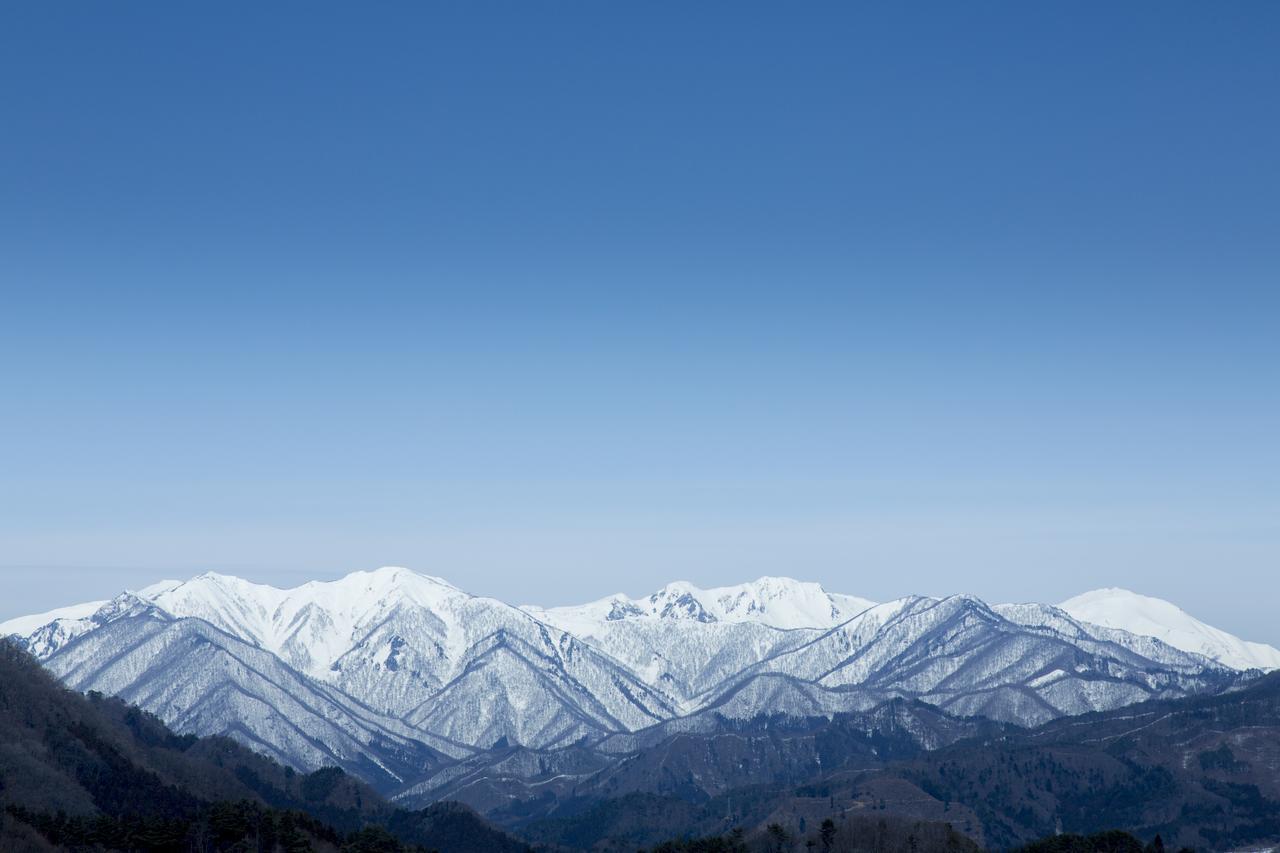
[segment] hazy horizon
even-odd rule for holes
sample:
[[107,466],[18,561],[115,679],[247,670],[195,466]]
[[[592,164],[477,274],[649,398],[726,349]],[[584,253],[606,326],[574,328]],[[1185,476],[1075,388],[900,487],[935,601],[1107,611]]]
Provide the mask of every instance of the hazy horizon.
[[709,587],[779,573],[873,599],[967,591],[992,601],[1058,601],[1092,588],[1116,585],[1161,598],[1243,638],[1280,645],[1280,238],[1280,60],[1276,4],[810,6],[659,7],[580,4],[199,9],[148,4],[64,9],[38,3],[7,8],[4,108],[0,205],[0,619],[109,595],[127,586],[211,569],[283,585],[396,563],[505,600],[545,604],[647,592],[677,578]]

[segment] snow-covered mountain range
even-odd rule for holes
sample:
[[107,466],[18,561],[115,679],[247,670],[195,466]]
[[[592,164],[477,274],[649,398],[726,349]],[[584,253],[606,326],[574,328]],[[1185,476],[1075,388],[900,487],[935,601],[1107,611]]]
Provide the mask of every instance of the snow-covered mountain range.
[[1070,714],[1109,709],[1150,698],[1229,689],[1249,677],[1245,670],[1280,668],[1280,650],[1243,640],[1199,622],[1171,604],[1120,590],[1092,591],[1055,607],[1041,604],[989,605],[972,596],[908,597],[881,604],[782,577],[708,590],[677,582],[639,600],[619,595],[576,607],[519,607],[467,593],[443,580],[396,567],[283,590],[219,574],[158,583],[136,592],[1,623],[0,635],[13,635],[71,687],[118,695],[151,711],[182,732],[229,735],[296,767],[342,766],[394,794],[444,789],[496,746],[550,750],[591,743],[602,756],[644,741],[646,731],[700,730],[766,713],[803,717],[866,712],[896,697],[920,699],[949,712],[1029,725]]

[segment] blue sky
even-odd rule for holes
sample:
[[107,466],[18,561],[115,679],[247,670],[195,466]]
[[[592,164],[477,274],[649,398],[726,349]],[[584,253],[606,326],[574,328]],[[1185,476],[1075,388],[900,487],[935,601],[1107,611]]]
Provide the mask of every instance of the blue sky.
[[676,577],[708,585],[784,573],[871,598],[968,590],[995,600],[1056,600],[1104,584],[1166,597],[1222,627],[1275,644],[1280,532],[1280,8],[1268,3],[686,4],[218,4],[16,5],[0,12],[0,361],[0,618],[209,569],[285,585],[388,563],[407,565],[510,600],[550,603],[645,591]]

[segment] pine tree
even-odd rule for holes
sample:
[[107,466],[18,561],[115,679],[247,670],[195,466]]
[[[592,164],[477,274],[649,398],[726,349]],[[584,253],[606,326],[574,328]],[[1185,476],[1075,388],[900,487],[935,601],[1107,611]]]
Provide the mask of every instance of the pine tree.
[[823,851],[830,851],[833,845],[836,834],[836,828],[834,822],[828,818],[823,821],[821,825],[819,834],[823,847]]

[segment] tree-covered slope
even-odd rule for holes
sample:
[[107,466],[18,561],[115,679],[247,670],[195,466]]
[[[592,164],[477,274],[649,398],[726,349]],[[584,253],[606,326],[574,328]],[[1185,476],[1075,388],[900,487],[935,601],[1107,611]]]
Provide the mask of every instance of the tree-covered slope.
[[[736,753],[721,744],[725,733],[685,734],[640,752],[633,760],[567,787],[577,798],[534,797],[485,811],[499,823],[516,826],[529,838],[568,845],[653,844],[662,839],[744,830],[748,840],[776,822],[799,845],[812,827],[830,819],[839,830],[865,819],[947,824],[988,849],[1006,849],[1062,832],[1086,835],[1122,829],[1151,844],[1158,835],[1171,848],[1213,850],[1272,847],[1280,840],[1280,673],[1228,694],[1151,702],[1128,708],[1062,719],[1034,729],[952,718],[920,704],[894,703],[875,726],[846,717],[807,729],[799,722],[738,733]],[[969,726],[969,735],[929,752],[910,736],[944,726]],[[781,762],[785,757],[812,755],[812,760]]]
[[1059,832],[1093,833],[1119,827],[1148,839],[1159,833],[1170,845],[1217,849],[1280,841],[1280,674],[1272,674],[1241,690],[1222,695],[1150,702],[1124,709],[1058,720],[1026,732],[1011,730],[998,739],[966,741],[925,755],[886,771],[909,780],[936,797],[967,804],[981,817],[989,842],[1004,846]]
[[415,813],[393,808],[366,785],[334,767],[303,775],[250,751],[229,739],[175,735],[154,717],[116,699],[75,693],[59,685],[32,657],[12,644],[0,642],[0,849],[100,848],[138,850],[221,850],[366,849],[519,850],[525,847],[482,822],[469,808],[443,803]]

